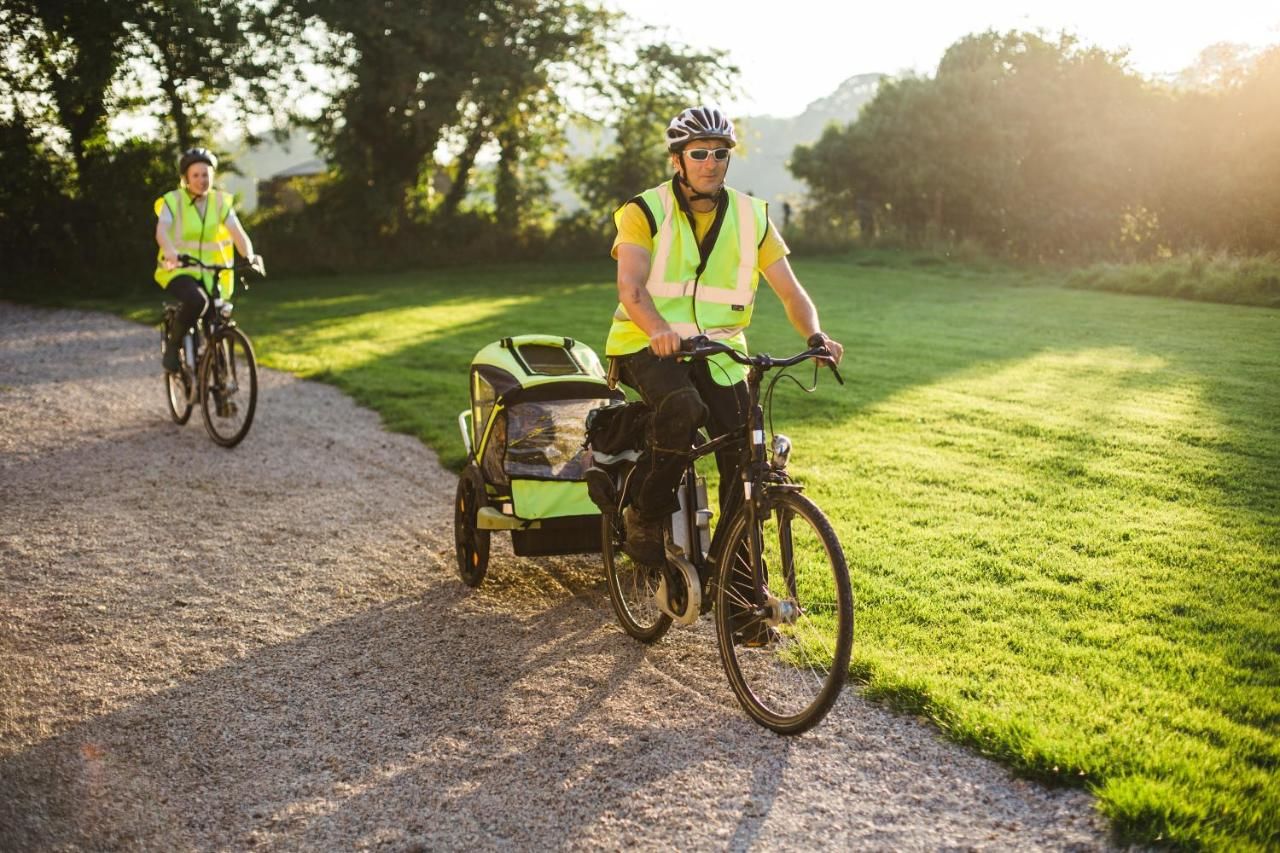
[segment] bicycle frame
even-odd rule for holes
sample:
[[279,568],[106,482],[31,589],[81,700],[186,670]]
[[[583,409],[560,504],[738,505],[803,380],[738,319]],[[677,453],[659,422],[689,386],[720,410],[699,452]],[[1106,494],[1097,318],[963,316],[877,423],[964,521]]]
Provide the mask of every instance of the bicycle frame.
[[[812,359],[836,369],[821,341],[804,352],[781,360],[766,355],[748,356],[704,338],[686,341],[677,357],[702,358],[721,353],[747,367],[745,405],[739,427],[685,451],[679,508],[664,523],[665,559],[660,565],[627,552],[627,519],[614,512],[601,516],[605,569],[611,603],[624,631],[646,645],[664,636],[672,624],[690,625],[713,608],[717,643],[726,675],[738,701],[756,722],[781,734],[795,734],[812,728],[831,709],[847,678],[852,647],[853,605],[847,562],[831,521],[787,474],[790,440],[776,433],[766,453],[766,429],[770,422],[774,390],[782,372],[764,382],[766,372]],[[726,499],[724,513],[709,548],[702,548],[709,513],[696,469],[697,459],[716,453],[738,460],[737,483],[721,483]],[[619,512],[627,505],[635,463],[628,467],[605,462],[612,490],[596,479],[597,498],[615,502]]]
[[[746,356],[728,346],[702,338],[686,340],[686,348],[679,357],[702,358],[722,352],[748,367],[746,420],[741,432],[724,434],[691,449],[683,485],[686,491],[685,507],[695,509],[684,513],[689,542],[697,542],[696,518],[696,475],[694,469],[696,461],[729,446],[739,445],[742,504],[739,510],[746,515],[752,583],[752,594],[757,616],[762,616],[769,603],[761,563],[763,545],[760,534],[762,517],[770,512],[768,496],[770,490],[779,488],[799,492],[803,486],[792,482],[782,470],[775,469],[766,455],[764,411],[760,401],[760,389],[765,373],[772,368],[791,366],[809,358],[825,359],[838,380],[843,383],[835,366],[824,349],[817,347],[787,359],[774,359],[766,354]],[[719,575],[700,553],[694,552],[692,561],[700,578],[715,578]],[[721,518],[715,542],[731,519]],[[717,560],[727,559],[728,555],[715,553]]]
[[[257,370],[251,342],[232,318],[233,303],[221,298],[221,290],[215,286],[208,304],[193,326],[180,330],[185,363],[177,373],[166,371],[165,381],[171,417],[179,426],[186,423],[193,407],[200,406],[206,429],[214,442],[225,447],[234,447],[243,439],[252,423],[257,399]],[[230,273],[251,269],[265,275],[260,259],[227,266],[206,264],[187,254],[178,257],[185,266]],[[175,303],[167,303],[165,310],[166,340],[177,334],[174,325],[180,307]],[[247,382],[247,394],[239,398],[242,378]],[[244,370],[243,376],[239,375],[242,361]]]
[[[210,293],[211,298],[208,307],[202,316],[197,319],[197,328],[186,332],[192,335],[193,346],[198,339],[203,346],[198,359],[193,351],[187,351],[188,362],[194,372],[198,374],[199,364],[212,350],[212,346],[216,344],[224,334],[224,330],[236,326],[236,322],[231,318],[231,303],[221,298],[216,274],[223,272],[233,273],[252,270],[261,275],[265,275],[263,268],[253,262],[240,262],[227,266],[207,264],[190,255],[184,254],[179,256],[179,261],[189,266],[194,266],[215,273],[214,291]],[[249,285],[242,279],[241,284],[247,290]],[[194,387],[191,394],[195,394]]]

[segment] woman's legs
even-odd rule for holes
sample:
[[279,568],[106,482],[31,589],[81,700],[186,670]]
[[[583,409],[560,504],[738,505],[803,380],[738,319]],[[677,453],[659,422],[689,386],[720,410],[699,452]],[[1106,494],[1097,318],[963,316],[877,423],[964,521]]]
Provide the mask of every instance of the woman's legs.
[[175,373],[179,368],[179,352],[183,337],[189,329],[193,328],[198,320],[209,307],[209,296],[201,283],[191,276],[181,275],[172,278],[166,287],[166,292],[178,301],[180,305],[175,326],[170,331],[170,335],[167,341],[163,359],[165,369]]

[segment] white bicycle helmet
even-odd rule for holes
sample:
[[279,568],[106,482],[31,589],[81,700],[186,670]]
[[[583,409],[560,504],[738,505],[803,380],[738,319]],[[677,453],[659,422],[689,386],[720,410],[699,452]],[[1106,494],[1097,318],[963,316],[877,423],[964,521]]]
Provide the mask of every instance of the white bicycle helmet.
[[187,169],[195,163],[202,162],[208,165],[213,169],[217,168],[218,161],[215,155],[207,149],[202,147],[197,147],[189,149],[183,153],[179,161],[179,175],[185,176]]
[[737,142],[734,124],[717,108],[704,105],[685,109],[670,122],[666,132],[667,150],[672,153],[680,151],[688,142],[698,139],[710,138],[726,140],[730,148],[735,147]]

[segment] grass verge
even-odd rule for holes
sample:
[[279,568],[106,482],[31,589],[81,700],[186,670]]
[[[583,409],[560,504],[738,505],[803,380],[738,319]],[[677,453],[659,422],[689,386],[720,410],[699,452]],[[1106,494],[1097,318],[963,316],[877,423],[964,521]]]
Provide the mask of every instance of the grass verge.
[[1194,300],[1280,308],[1280,256],[1270,255],[1246,257],[1200,251],[1181,255],[1162,261],[1138,264],[1097,264],[1070,272],[1065,279],[1066,286],[1081,289],[1105,290],[1126,293],[1166,296]]

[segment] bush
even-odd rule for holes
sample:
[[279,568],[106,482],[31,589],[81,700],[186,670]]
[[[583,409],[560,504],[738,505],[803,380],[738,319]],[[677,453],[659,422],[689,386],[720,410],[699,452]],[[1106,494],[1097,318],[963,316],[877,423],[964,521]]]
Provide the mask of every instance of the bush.
[[1150,263],[1121,264],[1101,263],[1073,271],[1064,279],[1067,287],[1170,297],[1201,301],[1272,307],[1280,307],[1280,255],[1242,256],[1201,250]]
[[68,163],[39,144],[24,124],[0,122],[0,166],[7,178],[0,190],[0,253],[5,259],[5,292],[28,297],[115,296],[125,292],[140,293],[155,287],[152,278],[156,257],[154,200],[177,184],[169,153],[161,144],[132,139],[116,146],[101,141],[86,152],[83,174],[77,179]]

